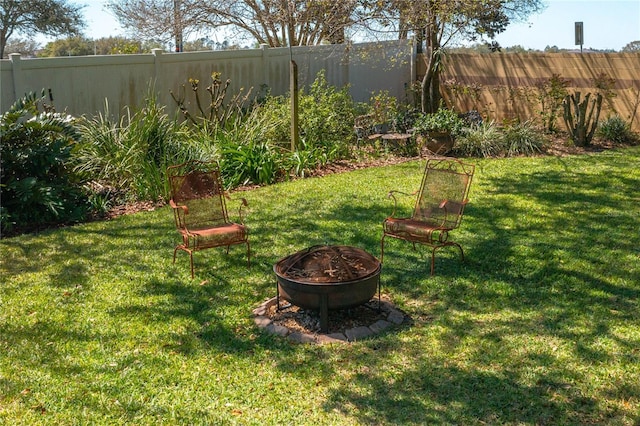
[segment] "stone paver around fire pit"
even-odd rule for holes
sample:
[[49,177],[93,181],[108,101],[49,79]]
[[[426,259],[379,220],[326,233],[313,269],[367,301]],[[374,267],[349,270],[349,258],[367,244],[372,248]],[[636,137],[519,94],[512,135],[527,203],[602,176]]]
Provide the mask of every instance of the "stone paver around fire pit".
[[[393,305],[388,298],[383,295],[380,301],[380,309],[378,309],[378,298],[374,297],[369,302],[357,307],[346,309],[333,310],[329,312],[329,328],[327,333],[320,333],[320,320],[318,311],[304,309],[293,305],[278,310],[276,304],[276,297],[269,299],[264,302],[253,311],[254,322],[260,328],[275,335],[283,336],[294,342],[301,343],[319,343],[317,344],[340,342],[344,343],[357,341],[368,338],[402,324],[410,322],[410,317]],[[281,300],[282,305],[287,302]]]

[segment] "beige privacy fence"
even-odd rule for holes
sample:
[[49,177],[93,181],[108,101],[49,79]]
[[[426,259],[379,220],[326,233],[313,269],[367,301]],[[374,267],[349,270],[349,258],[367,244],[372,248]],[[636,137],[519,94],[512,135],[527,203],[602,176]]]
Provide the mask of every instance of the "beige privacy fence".
[[[358,101],[369,101],[372,91],[384,89],[400,99],[404,98],[407,85],[413,80],[415,57],[411,44],[406,41],[387,41],[389,42],[285,48],[269,48],[265,46],[255,49],[175,53],[166,53],[157,49],[151,54],[94,56],[23,59],[18,55],[10,55],[10,59],[0,61],[0,110],[4,112],[19,98],[32,91],[39,93],[42,89],[51,89],[57,111],[65,110],[72,115],[93,114],[103,111],[107,100],[111,112],[119,112],[126,106],[133,108],[142,106],[151,86],[159,103],[169,107],[168,112],[175,111],[176,105],[170,95],[172,90],[178,97],[182,84],[190,91],[189,79],[199,80],[202,88],[210,84],[212,72],[220,72],[222,81],[230,79],[229,97],[241,92],[246,93],[252,88],[251,96],[261,96],[268,90],[271,95],[284,95],[290,91],[290,60],[294,59],[298,68],[299,89],[308,88],[314,81],[319,71],[324,70],[328,84],[338,87],[348,86],[352,97]],[[193,97],[187,92],[185,99],[193,101]]]
[[[596,85],[604,83],[611,97],[603,102],[600,120],[615,113],[627,120],[633,119],[633,129],[640,132],[640,53],[537,53],[515,54],[511,53],[473,54],[452,53],[446,56],[442,76],[443,94],[447,103],[459,111],[478,110],[486,119],[498,121],[515,119],[522,120],[535,119],[540,120],[543,108],[540,100],[541,88],[555,75],[567,82],[568,93],[580,92],[583,97],[588,93],[597,93]],[[420,55],[417,69],[418,77],[424,73],[425,65],[424,58]],[[564,129],[561,110],[557,126]]]

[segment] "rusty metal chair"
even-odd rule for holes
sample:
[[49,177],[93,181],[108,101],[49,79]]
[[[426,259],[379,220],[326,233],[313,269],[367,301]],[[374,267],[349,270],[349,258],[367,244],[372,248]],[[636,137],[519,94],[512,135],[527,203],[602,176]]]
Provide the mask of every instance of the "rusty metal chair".
[[[383,223],[383,235],[381,241],[381,262],[384,257],[384,249],[385,237],[391,237],[411,242],[415,248],[416,243],[431,247],[431,275],[434,274],[435,253],[437,249],[449,246],[455,246],[459,248],[462,260],[464,260],[464,253],[461,245],[456,242],[449,240],[449,233],[460,226],[465,206],[468,202],[468,194],[475,169],[474,165],[464,163],[456,159],[439,157],[428,159],[425,169],[420,189],[412,194],[408,194],[398,191],[389,191],[388,198],[394,199],[394,209],[392,213]],[[396,194],[418,196],[411,217],[403,218],[394,217],[398,208],[398,201]]]
[[250,250],[247,227],[243,224],[242,208],[248,205],[246,199],[241,198],[241,204],[239,208],[239,223],[234,223],[229,220],[225,199],[230,199],[223,188],[220,172],[216,163],[193,160],[182,164],[168,167],[167,172],[170,191],[170,199],[169,203],[173,210],[176,227],[182,238],[182,243],[177,245],[174,250],[173,261],[175,263],[177,251],[182,250],[189,253],[192,279],[194,275],[193,252],[209,248],[226,246],[228,255],[230,245],[247,244],[247,261],[250,266]]

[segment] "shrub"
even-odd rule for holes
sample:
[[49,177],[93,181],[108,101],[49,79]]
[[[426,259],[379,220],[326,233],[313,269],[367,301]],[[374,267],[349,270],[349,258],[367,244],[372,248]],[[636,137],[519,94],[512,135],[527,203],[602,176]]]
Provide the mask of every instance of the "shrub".
[[636,137],[631,130],[628,122],[618,115],[613,115],[602,122],[597,129],[598,136],[612,142],[621,144],[626,143],[632,143],[636,141]]
[[417,118],[414,124],[414,129],[417,134],[426,134],[430,132],[444,132],[449,133],[454,136],[461,134],[465,124],[464,120],[460,118],[456,112],[450,109],[444,108],[440,108],[437,112],[428,114],[423,114]]
[[402,133],[407,133],[413,130],[415,126],[416,120],[423,115],[420,110],[413,108],[399,108],[393,120],[393,128],[395,132]]
[[39,226],[80,221],[85,218],[88,210],[87,198],[82,191],[79,177],[74,174],[70,162],[73,148],[80,138],[80,134],[75,126],[73,117],[55,112],[52,107],[46,106],[44,92],[39,98],[33,92],[19,100],[5,113],[0,117],[0,182],[0,196],[2,203],[0,210],[0,226],[3,232],[8,232],[15,228],[30,228]]
[[355,137],[353,129],[354,115],[354,103],[346,87],[339,90],[333,86],[328,85],[323,70],[317,74],[316,79],[309,89],[308,93],[303,93],[299,99],[300,111],[300,136],[305,139],[306,147],[321,147],[323,152],[339,152],[341,156],[347,156],[349,143]]
[[556,121],[563,107],[563,102],[569,92],[567,88],[572,81],[563,78],[558,74],[553,74],[550,78],[536,85],[538,92],[537,98],[540,103],[541,109],[540,114],[543,126],[547,132],[552,133],[556,131]]
[[503,144],[509,156],[526,155],[533,155],[541,152],[544,147],[546,141],[541,131],[536,128],[531,121],[526,121],[513,124],[508,126],[503,129]]
[[254,105],[241,122],[236,122],[233,127],[215,133],[216,144],[220,146],[222,155],[220,161],[225,184],[228,188],[240,185],[273,183],[290,175],[303,176],[310,170],[334,160],[349,157],[349,142],[354,136],[352,126],[355,106],[346,89],[339,90],[329,85],[321,71],[307,93],[301,92],[299,100],[299,120],[300,144],[293,153],[290,149],[290,99],[282,96],[274,97],[268,96],[259,104]]
[[373,93],[369,101],[369,113],[371,117],[373,125],[387,124],[391,124],[391,121],[394,119],[398,112],[398,103],[396,98],[390,95],[388,91],[384,90],[376,93]]
[[455,140],[453,151],[456,155],[472,157],[493,157],[501,155],[504,151],[504,143],[503,135],[493,121],[489,122],[484,122],[480,125],[466,130],[463,134],[459,135]]
[[[227,100],[227,92],[231,80],[221,81],[221,72],[211,72],[211,82],[204,90],[207,94],[202,94],[201,85],[198,79],[189,78],[188,82],[195,102],[186,102],[186,84],[182,85],[177,95],[172,91],[170,91],[171,96],[187,121],[200,128],[207,126],[213,129],[220,127],[225,128],[242,119],[245,106],[249,101],[253,88],[249,88],[246,92],[242,89]],[[192,105],[195,111],[190,111],[189,105]],[[203,98],[208,100],[203,103]]]

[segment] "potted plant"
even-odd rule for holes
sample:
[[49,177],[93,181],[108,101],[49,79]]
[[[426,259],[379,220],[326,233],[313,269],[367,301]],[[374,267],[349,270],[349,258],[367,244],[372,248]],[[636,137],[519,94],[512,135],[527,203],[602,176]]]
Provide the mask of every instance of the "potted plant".
[[416,121],[413,129],[417,142],[431,151],[438,154],[444,154],[451,150],[454,144],[455,136],[461,133],[464,126],[464,122],[455,111],[445,108],[441,108],[434,113],[420,115]]

